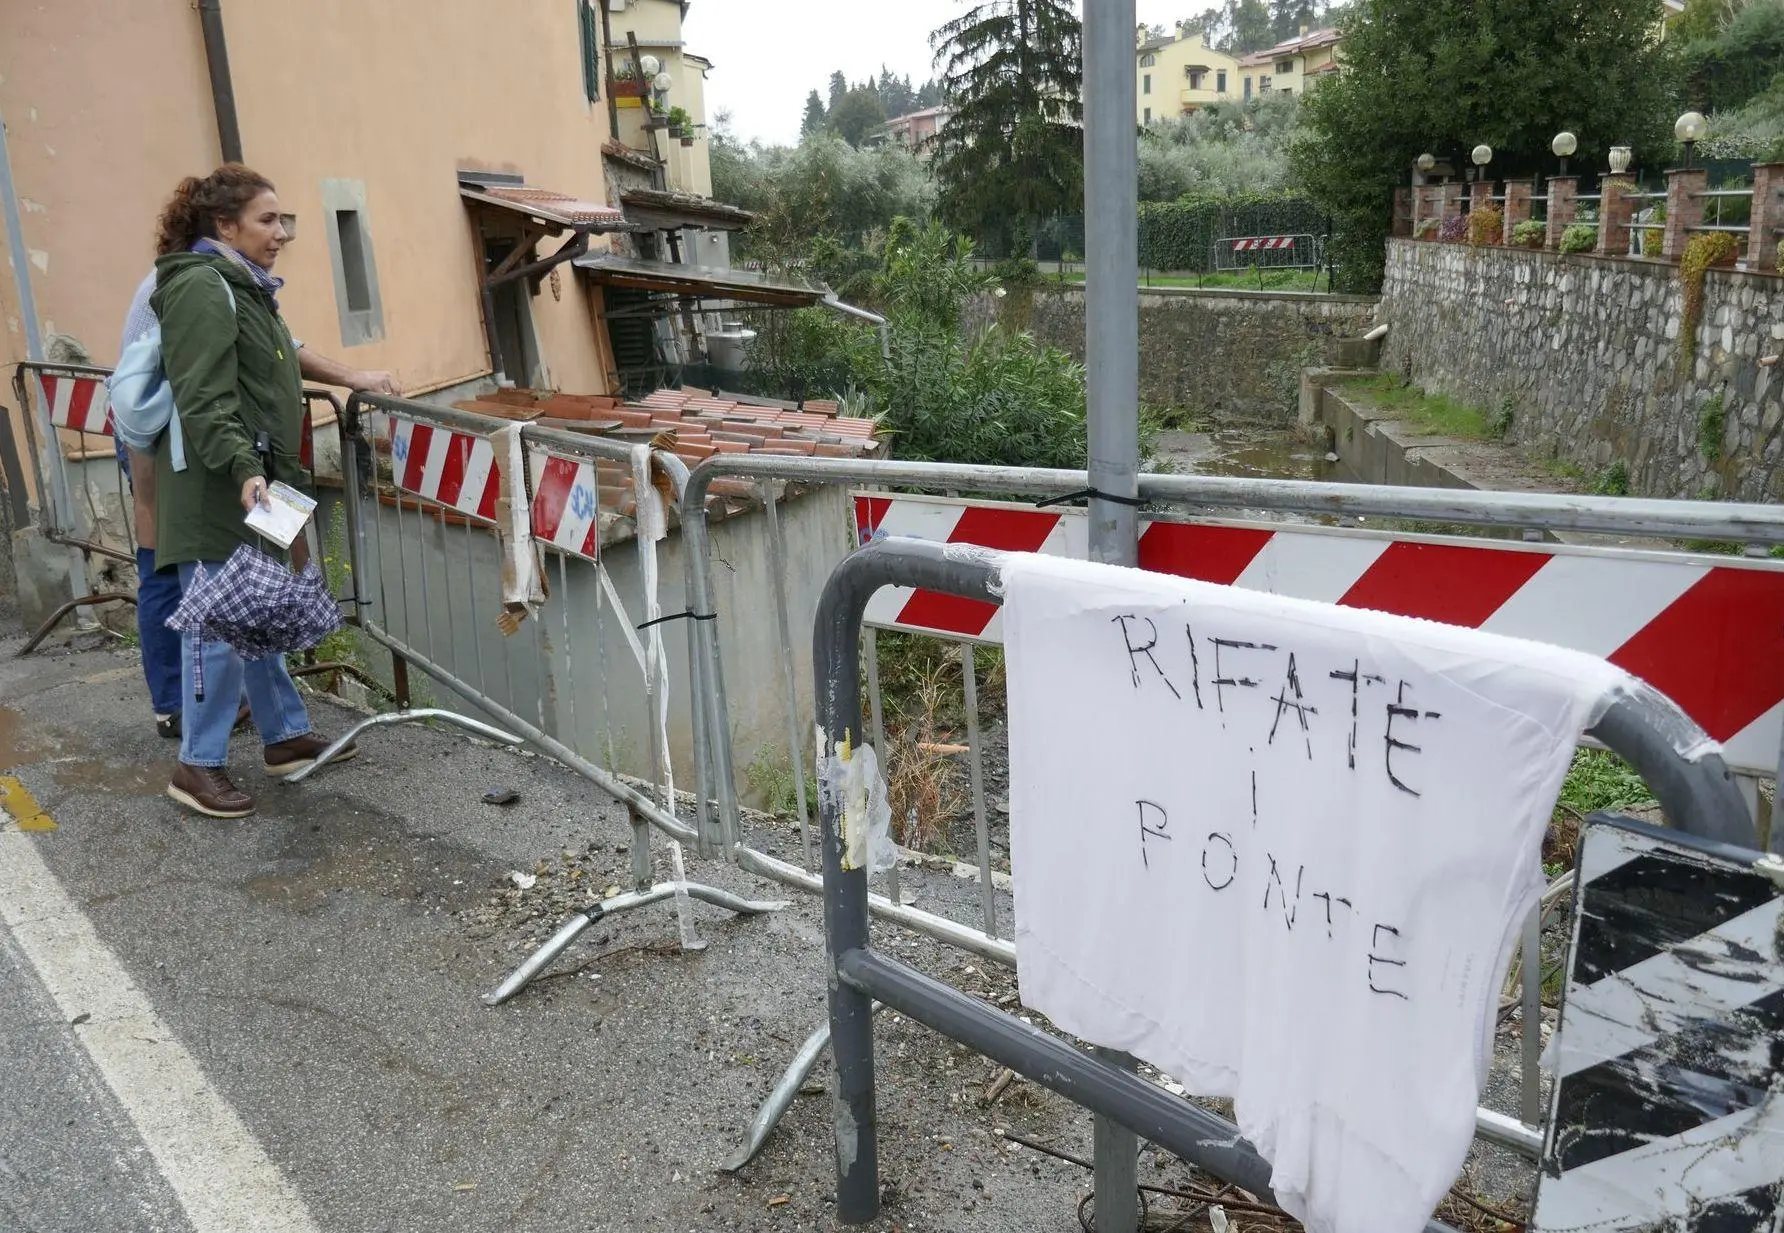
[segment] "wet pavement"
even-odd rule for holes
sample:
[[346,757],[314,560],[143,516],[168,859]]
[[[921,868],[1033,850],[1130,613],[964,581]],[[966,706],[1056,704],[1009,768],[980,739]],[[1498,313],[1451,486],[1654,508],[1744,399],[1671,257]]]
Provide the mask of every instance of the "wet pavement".
[[1342,481],[1349,478],[1336,463],[1328,460],[1324,445],[1301,437],[1291,426],[1257,423],[1227,422],[1211,424],[1194,430],[1163,430],[1155,437],[1154,448],[1160,462],[1169,462],[1176,473],[1209,475],[1253,479],[1287,479]]

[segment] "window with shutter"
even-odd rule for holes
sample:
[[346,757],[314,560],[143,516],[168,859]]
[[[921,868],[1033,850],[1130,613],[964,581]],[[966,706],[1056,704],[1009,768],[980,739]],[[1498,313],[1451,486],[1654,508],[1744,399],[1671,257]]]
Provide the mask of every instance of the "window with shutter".
[[591,103],[599,101],[601,76],[599,59],[598,19],[588,0],[578,0],[582,68],[586,98]]

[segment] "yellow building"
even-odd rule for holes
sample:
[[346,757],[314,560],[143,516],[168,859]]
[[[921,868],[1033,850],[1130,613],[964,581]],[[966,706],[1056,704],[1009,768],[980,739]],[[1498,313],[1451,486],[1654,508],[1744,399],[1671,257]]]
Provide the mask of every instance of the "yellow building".
[[1143,126],[1190,113],[1205,104],[1236,96],[1240,74],[1237,59],[1207,47],[1201,32],[1180,24],[1174,36],[1150,40],[1142,26],[1136,38],[1137,73],[1136,121]]
[[[685,6],[681,0],[600,0],[607,10],[602,16],[611,38],[615,71],[629,76],[634,72],[630,50],[635,41],[641,59],[649,57],[668,78],[669,88],[659,97],[666,110],[677,109],[686,112],[692,126],[680,138],[669,136],[667,130],[656,130],[670,189],[707,197],[711,189],[707,118],[704,97],[705,76],[713,66],[711,61],[686,49],[681,36]],[[617,99],[621,141],[635,150],[649,150],[651,131],[647,130],[653,91],[628,85],[623,90],[644,89],[644,95],[627,93]]]
[[1243,57],[1238,61],[1242,99],[1272,94],[1302,94],[1323,75],[1337,71],[1340,66],[1341,33],[1335,28],[1325,28],[1303,34],[1272,47]]

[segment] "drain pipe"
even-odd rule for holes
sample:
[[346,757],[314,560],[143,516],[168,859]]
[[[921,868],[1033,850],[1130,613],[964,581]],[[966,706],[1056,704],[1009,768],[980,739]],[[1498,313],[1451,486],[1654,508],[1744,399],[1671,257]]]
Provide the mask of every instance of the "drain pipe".
[[891,361],[889,326],[887,319],[868,310],[842,302],[832,294],[822,299],[822,304],[836,312],[863,320],[875,326],[879,335],[883,360],[889,365]]
[[242,162],[243,154],[222,17],[221,0],[198,0],[209,77],[223,162]]

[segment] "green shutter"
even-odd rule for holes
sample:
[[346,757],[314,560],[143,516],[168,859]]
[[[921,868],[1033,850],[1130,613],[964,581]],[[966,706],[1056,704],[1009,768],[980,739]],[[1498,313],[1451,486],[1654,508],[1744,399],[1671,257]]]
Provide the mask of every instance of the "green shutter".
[[600,100],[600,83],[599,48],[596,16],[587,0],[578,0],[583,75],[586,98],[592,103]]

